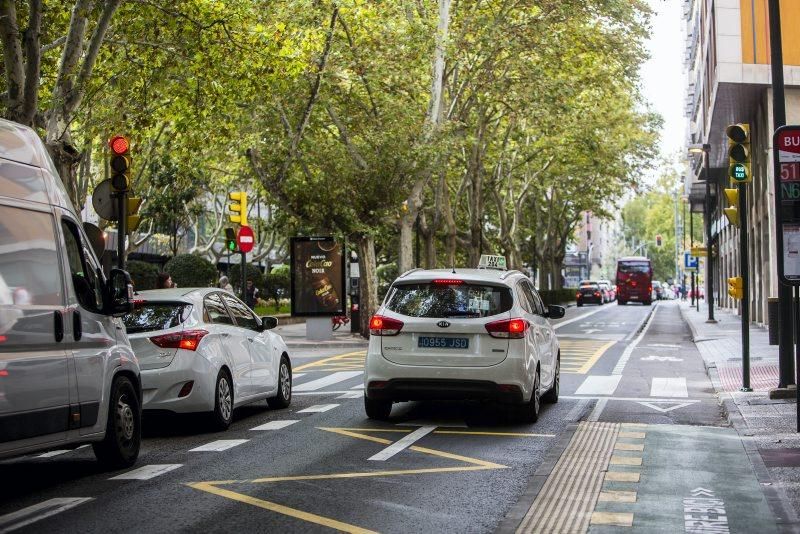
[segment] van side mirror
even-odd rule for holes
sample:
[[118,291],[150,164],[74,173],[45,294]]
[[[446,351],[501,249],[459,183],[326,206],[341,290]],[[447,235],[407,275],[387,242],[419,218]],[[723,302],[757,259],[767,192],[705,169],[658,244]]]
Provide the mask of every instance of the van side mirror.
[[565,308],[561,306],[555,305],[548,305],[547,317],[551,319],[556,319],[563,318],[565,314]]
[[269,316],[261,317],[262,330],[270,330],[278,326],[278,319],[275,317]]
[[132,280],[128,272],[121,269],[115,268],[111,270],[107,284],[106,297],[106,315],[121,316],[133,311],[133,285]]

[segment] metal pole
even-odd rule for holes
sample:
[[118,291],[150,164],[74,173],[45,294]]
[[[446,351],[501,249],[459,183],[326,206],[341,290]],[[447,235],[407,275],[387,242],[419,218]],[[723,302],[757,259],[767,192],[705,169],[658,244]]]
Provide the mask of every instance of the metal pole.
[[[781,26],[780,21],[780,0],[769,0],[769,25],[773,98],[773,126],[775,130],[786,124],[786,116],[784,82]],[[779,342],[779,388],[784,388],[789,384],[795,383],[793,364],[793,333],[792,292],[791,287],[781,283],[779,278],[778,283],[778,292],[780,315]],[[781,205],[780,191],[781,191],[778,151],[773,148],[775,215],[775,225],[777,261],[783,256],[783,245],[781,237],[781,219],[780,215]]]
[[242,262],[241,268],[242,300],[246,302],[246,253],[242,252],[241,255],[241,264]]
[[742,360],[742,386],[741,391],[752,391],[750,384],[750,364],[749,341],[750,316],[749,309],[750,304],[749,281],[748,242],[748,218],[747,201],[746,197],[747,193],[747,185],[741,183],[737,185],[739,192],[739,205],[740,229],[739,233],[740,241],[740,253],[739,255],[743,294],[741,318]]
[[119,269],[125,269],[125,252],[126,230],[126,213],[127,203],[126,199],[127,195],[127,191],[120,191],[117,195],[117,212],[119,216],[117,230],[117,263]]
[[[685,226],[686,218],[686,207],[687,203],[685,202],[683,203],[682,218],[682,251],[686,251],[686,230]],[[686,283],[685,270],[682,270],[682,281],[681,279],[682,300],[686,300]]]
[[704,207],[704,216],[706,220],[706,274],[706,291],[705,300],[707,304],[708,314],[707,323],[714,323],[718,322],[714,319],[713,278],[712,230],[711,202],[710,191],[711,193],[710,181],[709,165],[710,153],[710,145],[704,147],[704,170],[706,185],[706,197]]
[[[696,271],[692,271],[691,276],[691,306],[694,308],[696,299],[699,301],[697,297],[695,289]],[[691,249],[693,242],[693,212],[692,207],[690,202],[689,209],[690,226],[689,239],[689,245]]]

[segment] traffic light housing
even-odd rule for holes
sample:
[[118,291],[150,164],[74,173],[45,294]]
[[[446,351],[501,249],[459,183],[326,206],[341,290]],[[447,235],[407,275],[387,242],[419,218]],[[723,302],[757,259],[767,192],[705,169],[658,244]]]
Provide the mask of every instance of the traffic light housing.
[[112,189],[116,192],[123,192],[130,190],[130,175],[131,159],[129,151],[130,147],[130,143],[126,137],[117,134],[108,141],[108,145],[112,152],[110,163]]
[[723,190],[730,207],[723,209],[724,214],[732,225],[738,227],[740,226],[739,208],[739,193],[737,189],[727,188]]
[[741,300],[744,298],[743,285],[743,281],[742,277],[732,277],[727,279],[728,287],[728,295],[737,300]]
[[657,247],[661,247],[662,245],[662,237],[660,234],[655,236],[656,241],[656,245]]
[[749,124],[735,124],[727,127],[726,132],[728,139],[729,176],[734,183],[752,183],[750,149],[750,129]]
[[232,228],[226,228],[225,230],[226,250],[230,253],[235,252],[236,248],[236,231]]
[[143,200],[139,197],[128,197],[126,200],[126,229],[128,233],[136,231],[141,221],[141,217],[138,213]]
[[238,191],[229,193],[229,197],[234,203],[229,204],[229,208],[230,212],[229,217],[230,222],[243,226],[247,226],[247,193],[243,191]]

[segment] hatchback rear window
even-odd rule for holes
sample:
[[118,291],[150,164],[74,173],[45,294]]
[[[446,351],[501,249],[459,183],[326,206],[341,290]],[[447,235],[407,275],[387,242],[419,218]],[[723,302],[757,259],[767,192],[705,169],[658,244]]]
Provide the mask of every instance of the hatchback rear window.
[[139,305],[131,312],[122,317],[127,329],[128,334],[169,329],[179,325],[185,321],[188,317],[192,307],[190,304],[182,303],[168,303],[161,302],[157,303],[147,303]]
[[472,317],[477,318],[495,315],[509,311],[512,306],[511,288],[474,284],[445,285],[429,283],[405,284],[393,287],[387,300],[386,308],[396,313],[412,317],[440,318],[451,317]]

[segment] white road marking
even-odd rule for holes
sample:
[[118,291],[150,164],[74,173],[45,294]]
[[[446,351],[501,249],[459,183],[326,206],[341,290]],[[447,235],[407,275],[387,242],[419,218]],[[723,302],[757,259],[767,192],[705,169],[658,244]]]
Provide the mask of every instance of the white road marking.
[[319,413],[328,411],[339,406],[339,404],[324,404],[320,405],[314,405],[296,413]]
[[189,452],[215,452],[224,451],[247,442],[247,439],[233,439],[231,440],[217,440],[201,446],[189,450]]
[[294,379],[299,378],[306,375],[306,373],[293,373],[292,376],[293,381]]
[[585,329],[584,331],[583,329],[583,333],[588,335],[594,333],[602,331],[599,329]]
[[602,307],[602,306],[597,309],[593,311],[586,313],[574,318],[561,322],[552,326],[554,330],[575,322],[580,321],[585,319],[585,318],[605,310],[611,309],[611,307]]
[[652,343],[645,346],[647,347],[662,348],[677,349],[681,347],[681,345],[675,344]]
[[664,403],[687,402],[692,404],[702,402],[700,399],[696,399],[681,401],[677,401],[673,398],[648,398],[650,397],[642,398],[619,397],[603,396],[584,396],[580,397],[572,395],[570,396],[562,395],[558,398],[562,398],[570,400],[593,399],[605,399],[617,401],[636,402]]
[[48,458],[75,451],[89,446],[90,445],[86,444],[78,447],[74,449],[59,450],[55,450],[44,453],[35,457],[39,458]]
[[351,399],[362,398],[365,394],[361,391],[350,391],[352,392],[347,392],[341,395],[336,397],[336,399]]
[[608,397],[599,398],[592,411],[587,418],[587,421],[599,421],[600,416],[605,408],[608,401]]
[[725,503],[722,499],[715,498],[713,491],[699,487],[691,491],[691,498],[683,498],[685,532],[691,532],[728,533],[730,530]]
[[675,397],[688,398],[688,391],[685,377],[670,377],[666,378],[652,378],[650,397]]
[[587,376],[574,394],[578,395],[613,395],[621,379],[621,375],[613,375],[609,376]]
[[339,371],[318,379],[293,387],[293,392],[298,392],[315,391],[334,384],[350,379],[363,374],[363,371]]
[[621,375],[631,355],[639,343],[644,337],[653,321],[659,305],[656,303],[646,323],[639,336],[625,348],[625,349],[619,360],[615,366],[612,372],[613,375]]
[[658,406],[651,402],[647,402],[639,401],[638,403],[644,406],[652,409],[662,413],[666,413],[680,408],[689,406],[695,403],[693,402],[685,402],[674,404],[671,406],[664,407]]
[[300,421],[298,420],[275,420],[250,429],[251,431],[255,431],[278,430],[287,427]]
[[26,526],[46,518],[47,518],[94,499],[89,497],[74,497],[72,498],[54,498],[22,509],[2,516],[0,516],[0,533],[6,533]]
[[410,446],[415,442],[436,429],[436,426],[423,426],[390,445],[380,452],[372,456],[367,460],[376,461],[385,461]]
[[356,390],[361,390],[365,389],[365,387],[363,383],[352,387],[352,388],[349,389]]
[[348,390],[325,390],[321,391],[302,392],[296,393],[293,391],[293,396],[313,396],[334,395],[338,395],[351,392]]
[[110,478],[108,480],[149,480],[173,470],[180,468],[184,464],[154,464],[144,466]]
[[682,358],[678,358],[670,356],[666,356],[648,355],[650,356],[640,358],[641,361],[648,361],[671,362],[682,362],[683,360]]
[[567,416],[567,421],[577,421],[584,411],[589,401],[588,399],[580,399],[570,411]]
[[465,422],[458,420],[440,420],[419,419],[396,423],[396,426],[433,426],[439,428],[468,428],[468,426]]

